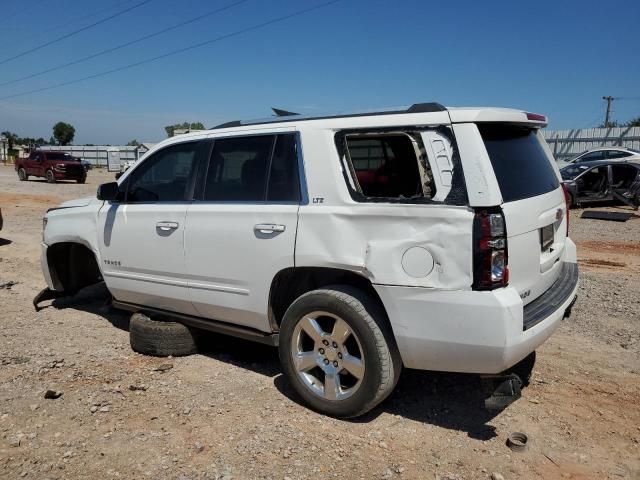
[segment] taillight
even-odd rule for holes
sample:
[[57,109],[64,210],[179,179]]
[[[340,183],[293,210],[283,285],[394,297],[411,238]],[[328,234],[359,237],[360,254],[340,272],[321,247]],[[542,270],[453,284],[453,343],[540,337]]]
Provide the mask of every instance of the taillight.
[[527,119],[529,120],[541,122],[547,122],[547,117],[543,115],[534,113],[526,112]]
[[475,214],[473,231],[474,253],[473,265],[474,273],[473,290],[491,290],[496,288],[505,287],[508,283],[509,276],[506,228],[504,217],[500,209],[478,209]]
[[564,194],[565,202],[565,207],[566,229],[566,235],[568,238],[569,234],[570,209],[571,205],[571,197],[567,187],[565,183],[561,183]]

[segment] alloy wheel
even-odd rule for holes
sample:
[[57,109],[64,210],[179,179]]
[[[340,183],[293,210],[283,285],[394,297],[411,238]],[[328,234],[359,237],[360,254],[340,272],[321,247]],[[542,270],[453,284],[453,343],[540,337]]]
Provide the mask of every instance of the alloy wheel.
[[300,379],[307,389],[316,395],[327,400],[343,400],[352,396],[360,387],[364,378],[365,370],[365,360],[362,346],[360,341],[355,333],[345,320],[334,314],[323,311],[314,311],[302,317],[296,325],[291,341],[291,354],[294,367]]

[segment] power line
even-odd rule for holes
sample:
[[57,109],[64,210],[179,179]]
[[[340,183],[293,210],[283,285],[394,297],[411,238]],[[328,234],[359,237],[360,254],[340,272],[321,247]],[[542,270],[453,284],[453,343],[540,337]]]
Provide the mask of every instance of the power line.
[[27,50],[1,61],[0,60],[0,65],[4,64],[10,61],[33,52],[41,49],[45,47],[61,41],[98,25],[106,22],[114,18],[124,14],[153,0],[144,0],[134,5],[123,10],[119,11],[114,14],[97,21],[91,24],[69,33],[50,41]]
[[[56,31],[68,26],[71,22],[80,22],[84,20],[114,9],[121,6],[121,5],[134,3],[130,0],[123,0],[117,2],[106,8],[102,8],[83,15],[69,18],[62,23],[59,23],[40,30],[29,38],[39,38],[50,32]],[[22,42],[18,41],[13,41],[5,44],[4,43],[5,51],[7,47],[12,47]]]
[[64,64],[59,65],[6,82],[0,83],[0,87],[12,84],[71,66],[72,66],[121,49],[176,29],[229,9],[248,1],[249,0],[240,0],[228,5],[208,12],[190,19],[138,38],[124,43],[95,53]]
[[260,29],[270,25],[284,21],[339,2],[340,0],[332,0],[327,2],[282,16],[227,34],[205,41],[194,44],[143,60],[76,79],[45,87],[6,96],[0,98],[0,100],[4,100],[17,97],[49,90],[73,84],[107,75],[152,62],[211,44],[252,31]]

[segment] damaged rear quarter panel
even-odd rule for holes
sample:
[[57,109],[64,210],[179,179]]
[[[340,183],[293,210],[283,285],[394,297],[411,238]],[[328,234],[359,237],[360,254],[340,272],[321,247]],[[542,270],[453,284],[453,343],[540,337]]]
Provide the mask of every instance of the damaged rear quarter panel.
[[[361,274],[375,284],[411,286],[450,290],[459,289],[469,289],[472,283],[472,230],[473,214],[468,208],[442,205],[365,204],[355,203],[349,205],[339,206],[308,205],[300,207],[300,213],[295,257],[297,266],[322,266],[345,269]],[[403,254],[412,247],[421,247],[430,253],[433,259],[433,269],[425,276],[417,278],[408,274],[402,266]]]

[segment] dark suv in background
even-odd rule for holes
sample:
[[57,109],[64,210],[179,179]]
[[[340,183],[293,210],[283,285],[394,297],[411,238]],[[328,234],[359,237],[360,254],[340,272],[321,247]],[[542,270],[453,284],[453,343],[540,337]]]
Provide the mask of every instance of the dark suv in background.
[[607,202],[620,201],[637,207],[640,184],[640,164],[633,162],[617,162],[603,160],[605,161],[588,161],[572,164],[562,168],[560,172],[570,198],[571,205],[578,206],[591,202]]
[[35,150],[26,158],[18,159],[15,164],[15,168],[21,181],[27,181],[29,176],[44,177],[48,183],[54,183],[59,180],[74,180],[78,183],[85,183],[87,174],[85,169],[80,160],[65,152],[57,151],[47,151]]

